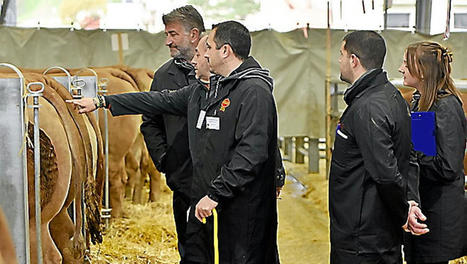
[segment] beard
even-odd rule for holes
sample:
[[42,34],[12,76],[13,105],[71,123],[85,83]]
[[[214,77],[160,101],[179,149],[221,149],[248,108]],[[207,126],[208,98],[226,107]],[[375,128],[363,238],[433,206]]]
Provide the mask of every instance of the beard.
[[193,59],[194,55],[194,50],[190,47],[189,46],[185,47],[179,46],[175,46],[176,52],[173,52],[175,53],[170,55],[174,58],[181,59],[183,59],[189,62],[190,61]]

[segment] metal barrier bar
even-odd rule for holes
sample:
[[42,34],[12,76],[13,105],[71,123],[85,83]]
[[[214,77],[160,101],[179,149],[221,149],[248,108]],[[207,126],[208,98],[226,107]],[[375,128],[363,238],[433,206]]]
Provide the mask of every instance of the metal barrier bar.
[[50,67],[43,72],[43,75],[46,75],[49,71],[53,69],[57,69],[63,71],[67,76],[66,83],[64,85],[68,90],[70,93],[71,94],[72,94],[71,85],[71,76],[69,72],[64,68],[59,66],[53,66],[51,67]]
[[6,217],[9,224],[17,257],[18,263],[30,263],[29,225],[28,202],[28,184],[26,150],[25,143],[27,127],[25,111],[24,90],[24,77],[20,70],[12,64],[4,63],[0,63],[0,67],[5,67],[9,68],[17,74],[19,78],[5,79],[0,79],[0,99],[2,103],[0,127],[5,128],[0,130],[0,136],[3,142],[2,147],[3,152],[0,156],[0,169],[2,172],[0,175],[0,204],[3,208]]
[[284,155],[283,160],[292,161],[293,145],[293,137],[284,137]]
[[308,172],[311,173],[319,173],[319,163],[320,157],[319,150],[320,152],[319,145],[319,139],[317,138],[309,138],[308,143]]
[[83,87],[87,84],[83,81],[85,80],[80,79],[76,76],[74,76],[72,82],[71,94],[74,100],[75,99],[82,99],[83,97],[83,92],[82,94]]
[[[308,173],[319,173],[319,163],[320,159],[325,159],[326,155],[320,153],[325,151],[325,145],[326,141],[325,138],[295,137],[295,142],[293,137],[278,137],[278,146],[283,150],[284,154],[282,159],[288,161],[292,161],[291,155],[286,155],[286,153],[293,153],[294,148],[295,150],[296,156],[302,156],[303,161],[305,156],[308,157]],[[296,142],[300,143],[302,139],[301,147],[298,146]]]
[[304,158],[306,155],[308,158],[308,173],[319,173],[319,162],[320,158],[325,158],[325,155],[320,155],[320,150],[325,150],[319,148],[319,139],[317,138],[312,138],[304,137],[304,142],[309,146],[307,147],[300,147],[296,146],[296,151]]
[[298,151],[299,154],[304,157],[304,156],[308,156],[309,152],[308,154],[308,148],[301,147],[295,150]]
[[[111,213],[112,209],[110,208],[109,193],[109,149],[108,125],[108,110],[104,108],[103,110],[104,120],[104,126],[105,148],[105,172],[104,195],[104,209],[101,210],[101,217],[105,219],[105,225],[108,226],[110,217],[111,217]],[[101,88],[97,91],[102,95],[107,95],[107,85],[109,80],[106,78],[100,78],[98,86]]]
[[[27,89],[30,95],[27,96],[33,97],[33,105],[28,107],[33,108],[34,120],[34,180],[35,202],[35,215],[36,235],[37,257],[37,263],[42,264],[43,262],[42,250],[41,229],[41,208],[40,185],[40,139],[39,134],[40,130],[39,117],[39,97],[41,96],[44,89],[44,84],[40,82],[32,82],[27,85]],[[38,85],[42,87],[40,89],[35,91],[29,88],[34,85]]]
[[302,152],[299,150],[303,149],[304,145],[305,137],[301,136],[297,136],[299,137],[295,137],[295,163],[301,164],[304,163],[304,156],[308,154],[306,150],[305,150]]
[[[84,97],[96,97],[98,93],[99,88],[98,85],[98,79],[99,79],[96,71],[88,67],[80,69],[76,74],[76,77],[79,77],[79,74],[84,73],[82,72],[88,71],[92,73],[94,75],[95,79],[94,81],[90,80],[90,79],[83,76],[81,79],[82,80],[86,83],[85,87],[87,88],[89,86],[93,86],[93,89],[84,89],[83,93]],[[99,120],[98,111],[93,112],[95,115],[97,124],[99,124]]]

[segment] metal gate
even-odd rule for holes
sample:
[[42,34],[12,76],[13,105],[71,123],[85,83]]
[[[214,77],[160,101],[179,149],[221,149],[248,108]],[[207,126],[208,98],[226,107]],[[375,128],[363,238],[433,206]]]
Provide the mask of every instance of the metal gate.
[[0,156],[0,205],[3,209],[9,225],[16,251],[18,263],[29,263],[30,258],[29,247],[28,195],[28,182],[26,166],[26,146],[23,145],[25,132],[25,111],[23,98],[24,90],[24,78],[21,72],[13,65],[1,63],[0,66],[10,68],[18,74],[18,78],[4,79],[0,79],[0,148],[3,152]]

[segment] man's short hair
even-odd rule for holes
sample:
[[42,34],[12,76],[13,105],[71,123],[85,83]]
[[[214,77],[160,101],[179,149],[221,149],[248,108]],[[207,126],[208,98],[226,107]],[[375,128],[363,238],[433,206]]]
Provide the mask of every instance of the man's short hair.
[[167,14],[163,15],[162,18],[163,24],[166,25],[170,23],[174,23],[181,22],[187,32],[196,27],[200,32],[205,32],[204,22],[202,17],[198,11],[191,5],[186,5],[181,7],[180,7],[173,10]]
[[343,41],[345,41],[344,49],[346,50],[348,54],[353,54],[358,57],[363,67],[367,70],[378,68],[382,68],[384,60],[386,53],[386,47],[385,42],[381,35],[373,31],[355,31],[348,34],[344,37]]
[[234,21],[226,21],[213,26],[213,30],[215,30],[214,41],[216,44],[216,48],[219,49],[225,44],[228,44],[232,49],[235,55],[242,60],[247,59],[249,55],[251,47],[251,38],[249,30],[245,26],[238,22]]

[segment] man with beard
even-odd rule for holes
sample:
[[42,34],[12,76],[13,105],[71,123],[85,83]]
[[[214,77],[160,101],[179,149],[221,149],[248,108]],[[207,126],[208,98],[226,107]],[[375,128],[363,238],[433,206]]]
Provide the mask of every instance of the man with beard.
[[[178,248],[181,259],[180,263],[184,263],[185,247],[185,239],[187,211],[190,203],[190,191],[193,174],[188,142],[187,122],[186,117],[167,114],[160,115],[143,115],[143,122],[141,130],[151,157],[158,170],[165,173],[167,184],[173,192],[173,210],[178,238]],[[151,91],[160,91],[164,90],[175,91],[196,81],[193,70],[193,66],[189,63],[193,57],[200,38],[201,33],[205,31],[203,19],[197,10],[191,4],[176,9],[167,14],[163,15],[162,19],[165,26],[166,44],[169,48],[172,59],[167,62],[156,71],[151,86]]]

